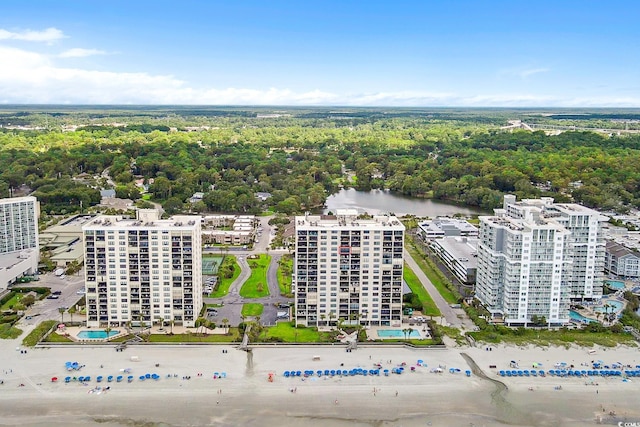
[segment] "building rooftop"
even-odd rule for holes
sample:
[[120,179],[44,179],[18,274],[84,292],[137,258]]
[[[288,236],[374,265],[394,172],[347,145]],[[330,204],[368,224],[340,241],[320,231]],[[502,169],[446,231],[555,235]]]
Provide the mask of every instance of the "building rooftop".
[[25,202],[29,202],[38,200],[35,197],[31,196],[21,196],[23,197],[2,198],[0,200],[0,204],[7,204]]
[[167,228],[173,227],[180,228],[193,228],[200,223],[200,216],[175,216],[168,219],[159,219],[151,217],[139,217],[142,219],[133,219],[121,216],[116,216],[102,215],[97,217],[85,225],[82,229],[89,228],[119,228],[123,229],[138,228],[148,228],[152,227]]
[[459,263],[463,265],[467,268],[477,268],[477,250],[479,239],[475,238],[461,237],[455,237],[451,236],[438,239],[437,244],[447,251],[451,256],[457,259]]
[[463,235],[478,235],[478,228],[466,221],[447,217],[439,217],[432,220],[425,221],[417,225],[428,235],[440,235],[444,236]]
[[381,215],[377,215],[370,218],[358,218],[357,214],[357,210],[337,210],[337,215],[333,216],[325,215],[315,215],[295,216],[295,222],[296,228],[314,227],[333,228],[343,227],[348,225],[352,228],[361,227],[364,229],[376,228],[393,227],[404,229],[404,226],[398,218],[394,216]]
[[8,253],[0,254],[0,269],[10,269],[14,266],[24,262],[30,257],[36,255],[37,251],[34,249],[25,249],[25,250],[13,252]]

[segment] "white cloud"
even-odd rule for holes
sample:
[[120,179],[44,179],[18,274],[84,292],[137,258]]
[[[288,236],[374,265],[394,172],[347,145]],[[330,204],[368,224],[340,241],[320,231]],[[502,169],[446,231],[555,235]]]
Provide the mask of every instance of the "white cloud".
[[73,48],[68,50],[67,50],[58,55],[59,57],[64,58],[75,58],[91,56],[96,55],[105,55],[108,53],[105,51],[95,49]]
[[147,73],[129,73],[98,71],[58,66],[55,62],[57,58],[25,50],[0,45],[0,103],[103,104],[193,104],[210,105],[333,105],[356,106],[434,106],[505,107],[640,107],[640,97],[629,95],[625,97],[588,97],[583,94],[579,98],[560,95],[546,96],[521,93],[483,94],[465,94],[450,92],[432,92],[418,91],[353,93],[339,94],[317,89],[308,91],[297,92],[284,88],[255,89],[247,88],[197,88],[171,75],[154,75]]
[[51,27],[42,31],[26,30],[19,32],[12,32],[4,29],[0,29],[0,40],[15,40],[30,41],[51,43],[66,37],[61,30]]
[[546,73],[551,71],[551,68],[540,67],[514,67],[516,68],[503,69],[498,72],[498,76],[517,77],[524,80],[531,76],[538,74]]
[[523,77],[523,79],[536,74],[545,73],[551,71],[547,68],[534,68],[532,69],[528,69],[522,70],[519,74],[522,79]]

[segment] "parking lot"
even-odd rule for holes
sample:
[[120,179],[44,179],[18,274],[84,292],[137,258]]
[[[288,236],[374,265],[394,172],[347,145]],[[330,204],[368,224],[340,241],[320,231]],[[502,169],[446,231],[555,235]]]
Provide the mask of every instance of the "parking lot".
[[[68,308],[74,306],[82,297],[84,293],[84,275],[82,271],[80,273],[69,276],[67,275],[58,277],[51,273],[40,275],[38,281],[14,286],[17,287],[47,287],[51,289],[51,294],[46,298],[37,302],[28,308],[20,322],[26,325],[36,324],[46,320],[62,320],[62,316],[59,312],[59,308],[63,307]],[[70,319],[70,315],[65,313],[65,319]],[[80,320],[80,316],[76,316],[73,320]]]

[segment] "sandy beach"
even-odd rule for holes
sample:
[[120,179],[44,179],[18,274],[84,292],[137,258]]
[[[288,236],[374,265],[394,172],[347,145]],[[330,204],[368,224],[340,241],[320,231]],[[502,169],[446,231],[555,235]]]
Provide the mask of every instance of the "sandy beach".
[[[636,348],[599,349],[592,355],[586,349],[494,347],[489,352],[486,347],[431,350],[363,346],[349,353],[341,346],[281,346],[257,347],[249,354],[232,346],[132,346],[119,353],[112,347],[77,346],[60,348],[18,350],[5,341],[0,346],[3,355],[0,364],[0,425],[65,426],[97,425],[108,426],[272,426],[471,426],[577,426],[640,421],[640,408],[637,404],[640,380],[622,382],[620,378],[598,378],[592,385],[587,378],[502,378],[498,374],[499,369],[508,369],[510,361],[517,361],[522,368],[539,363],[547,370],[560,360],[578,367],[595,359],[609,363],[640,364],[640,351]],[[284,378],[284,370],[372,369],[375,363],[390,370],[405,363],[402,375],[310,377]],[[468,355],[489,379],[473,374],[467,378],[465,370],[472,369],[461,353]],[[121,369],[130,369],[134,382],[106,382],[107,375],[127,375]],[[64,382],[65,376],[92,376],[90,383]],[[79,372],[66,372],[65,365],[69,361],[85,365]],[[145,373],[158,373],[160,380],[138,380]],[[226,374],[226,378],[212,379],[215,372]],[[443,373],[430,372],[439,366],[446,368]],[[457,368],[462,371],[451,375],[448,368]],[[99,374],[106,379],[99,384],[95,381]],[[426,366],[417,366],[417,360],[423,360]]]

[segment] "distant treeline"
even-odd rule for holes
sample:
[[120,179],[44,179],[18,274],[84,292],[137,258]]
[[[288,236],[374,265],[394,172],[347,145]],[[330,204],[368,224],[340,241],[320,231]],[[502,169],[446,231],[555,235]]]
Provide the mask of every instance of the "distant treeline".
[[[119,196],[137,199],[142,188],[135,181],[143,179],[153,200],[162,203],[168,213],[186,211],[208,211],[258,213],[266,209],[291,214],[322,206],[328,196],[342,185],[364,190],[384,188],[406,195],[450,200],[487,209],[499,206],[504,193],[516,194],[519,198],[549,196],[559,201],[575,201],[592,207],[622,211],[640,205],[640,135],[610,136],[587,132],[567,132],[552,136],[540,132],[504,131],[489,123],[504,121],[504,111],[490,111],[477,120],[471,119],[478,111],[451,110],[435,112],[447,117],[387,117],[384,109],[287,109],[299,115],[330,114],[332,118],[254,117],[255,112],[279,109],[197,108],[188,111],[243,112],[247,117],[202,118],[180,115],[174,110],[161,121],[147,119],[151,108],[143,109],[135,122],[135,110],[127,110],[130,120],[123,128],[89,125],[72,132],[50,131],[0,131],[0,197],[6,197],[12,188],[34,193],[43,201],[43,210],[50,213],[67,212],[95,205],[99,198],[98,191],[87,186],[101,187],[107,184],[91,178],[108,168]],[[195,125],[207,128],[193,132],[167,132],[171,127],[182,128]],[[83,118],[95,112],[79,111],[63,119]],[[204,198],[193,203],[189,201],[194,192],[204,192]],[[262,202],[254,196],[258,192],[270,193],[271,197]],[[393,114],[418,114],[416,109],[400,109]],[[33,112],[42,120],[41,112]]]

